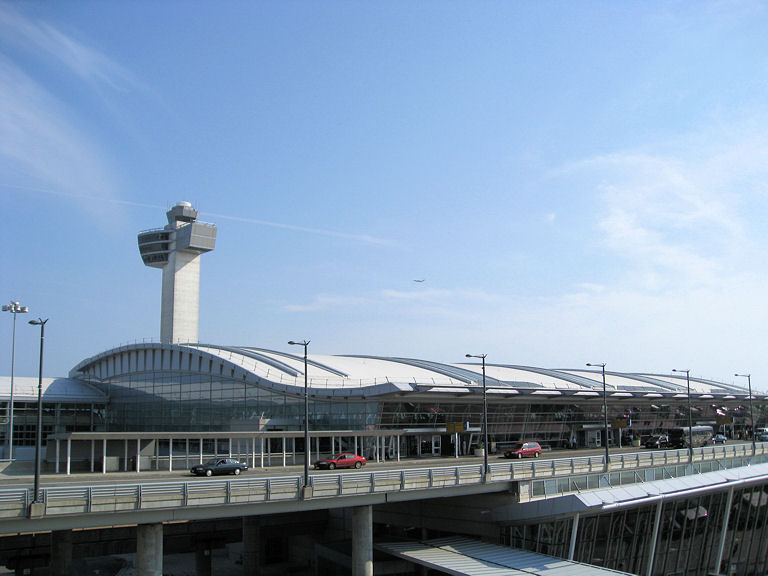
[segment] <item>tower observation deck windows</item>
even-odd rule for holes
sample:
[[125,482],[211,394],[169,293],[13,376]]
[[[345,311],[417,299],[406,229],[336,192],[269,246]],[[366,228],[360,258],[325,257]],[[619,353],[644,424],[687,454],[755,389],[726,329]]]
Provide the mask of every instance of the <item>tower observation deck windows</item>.
[[139,234],[138,239],[138,245],[141,257],[145,265],[155,265],[167,263],[170,246],[170,237],[168,232],[161,230],[150,230]]
[[162,243],[143,244],[139,246],[140,254],[144,255],[159,252],[167,252],[169,248],[167,241]]

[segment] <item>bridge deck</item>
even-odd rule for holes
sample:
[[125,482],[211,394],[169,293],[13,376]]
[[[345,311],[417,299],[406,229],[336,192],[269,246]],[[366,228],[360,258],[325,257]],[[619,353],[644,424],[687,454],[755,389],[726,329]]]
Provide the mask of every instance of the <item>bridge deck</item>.
[[605,471],[603,458],[594,457],[535,459],[491,464],[488,474],[484,474],[482,463],[469,465],[385,469],[310,475],[305,487],[303,475],[247,477],[217,480],[205,478],[183,481],[142,480],[136,477],[123,483],[88,482],[81,484],[64,483],[42,487],[39,500],[33,503],[34,491],[26,486],[0,488],[0,525],[5,533],[28,532],[54,529],[99,527],[120,524],[193,520],[205,517],[228,517],[379,504],[392,502],[499,492],[513,492],[519,503],[536,500],[548,500],[568,494],[582,493],[601,488],[636,485],[666,478],[700,474],[730,468],[753,466],[768,460],[767,444],[760,444],[755,455],[743,445],[696,448],[691,463],[686,450],[624,454],[611,458],[609,470]]

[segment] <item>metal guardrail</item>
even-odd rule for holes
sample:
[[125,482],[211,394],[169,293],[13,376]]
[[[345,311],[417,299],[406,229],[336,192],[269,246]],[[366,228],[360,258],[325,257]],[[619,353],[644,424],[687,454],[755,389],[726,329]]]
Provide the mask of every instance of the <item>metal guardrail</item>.
[[[684,474],[688,464],[688,451],[684,449],[611,455],[609,472],[604,471],[604,456],[591,456],[555,459],[536,459],[508,461],[491,464],[488,476],[484,479],[482,463],[465,465],[363,472],[351,471],[334,474],[310,475],[310,494],[303,493],[303,475],[279,477],[218,479],[177,482],[153,482],[132,484],[46,487],[42,489],[42,517],[82,515],[97,513],[180,508],[214,505],[239,505],[309,499],[313,500],[379,493],[430,490],[514,481],[528,482],[533,489],[529,494],[534,497],[546,497],[604,486],[614,475],[619,483],[647,481],[647,475],[641,472],[658,467],[668,467]],[[722,462],[733,461],[739,466],[753,457],[750,443],[699,448],[693,450],[693,472],[701,471],[701,466],[720,466]],[[28,488],[0,489],[0,519],[26,518],[33,497],[33,490]],[[760,461],[768,461],[768,444],[758,444],[754,458]]]

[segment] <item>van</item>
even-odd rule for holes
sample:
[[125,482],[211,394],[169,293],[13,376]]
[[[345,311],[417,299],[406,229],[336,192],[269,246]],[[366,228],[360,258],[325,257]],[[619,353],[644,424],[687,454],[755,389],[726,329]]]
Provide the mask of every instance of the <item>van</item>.
[[538,458],[542,452],[541,446],[538,442],[531,441],[527,442],[523,442],[517,443],[505,451],[504,456],[507,458],[512,458],[514,457],[519,458],[531,456]]

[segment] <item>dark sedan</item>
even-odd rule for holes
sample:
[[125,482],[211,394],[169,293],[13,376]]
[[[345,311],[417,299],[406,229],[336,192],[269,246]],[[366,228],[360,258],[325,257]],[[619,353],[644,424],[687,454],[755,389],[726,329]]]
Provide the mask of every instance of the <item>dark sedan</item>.
[[654,435],[647,438],[644,442],[644,447],[654,449],[669,448],[669,440],[667,435]]
[[227,474],[231,474],[238,475],[242,472],[247,470],[248,466],[235,459],[227,458],[220,458],[222,459],[211,460],[201,464],[192,467],[190,471],[193,474],[201,476],[207,476]]
[[314,465],[315,469],[326,468],[332,470],[338,468],[360,468],[366,464],[366,458],[352,453],[342,453],[329,458],[316,461]]

